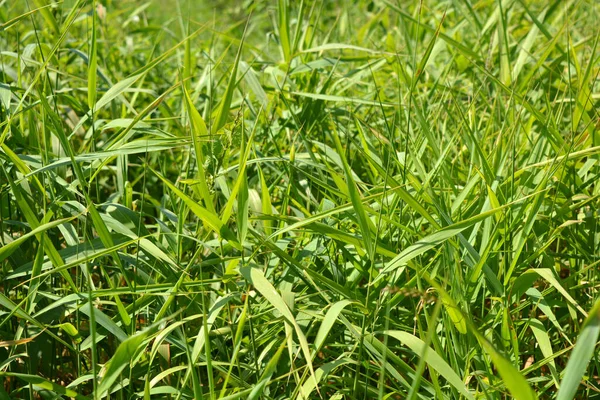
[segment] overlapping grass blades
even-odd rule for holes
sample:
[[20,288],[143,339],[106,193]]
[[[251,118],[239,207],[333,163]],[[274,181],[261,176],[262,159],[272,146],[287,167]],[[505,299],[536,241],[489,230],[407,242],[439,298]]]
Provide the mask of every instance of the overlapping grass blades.
[[598,349],[599,330],[600,246],[599,3],[590,0],[537,2],[502,0],[486,2],[448,1],[191,1],[0,1],[0,398],[341,399],[560,399],[591,398],[600,392]]

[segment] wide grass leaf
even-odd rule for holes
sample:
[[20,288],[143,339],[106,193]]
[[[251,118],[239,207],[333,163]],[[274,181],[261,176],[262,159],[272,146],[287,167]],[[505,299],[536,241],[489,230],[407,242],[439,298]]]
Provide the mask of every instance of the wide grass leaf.
[[0,377],[5,377],[3,378],[12,377],[17,378],[32,385],[38,391],[44,392],[49,391],[53,392],[59,395],[65,396],[79,400],[89,400],[89,398],[73,390],[49,381],[41,377],[34,375],[18,373],[8,372],[0,372]]
[[429,348],[428,351],[424,352],[425,342],[419,338],[407,332],[399,331],[386,331],[383,333],[398,340],[403,344],[408,347],[416,354],[425,354],[425,362],[442,376],[465,397],[469,399],[474,399],[473,395],[467,388],[464,382],[456,373],[448,363],[438,354],[433,349]]
[[314,341],[315,351],[319,351],[324,343],[332,328],[344,308],[353,303],[351,300],[341,300],[331,306],[325,315],[317,333],[317,335]]
[[447,226],[432,234],[427,236],[408,247],[399,254],[386,265],[377,279],[384,276],[384,274],[392,272],[405,265],[411,260],[451,238],[457,235],[478,222],[490,217],[503,210],[534,195],[534,194],[522,198],[514,202],[492,209],[451,225]]
[[69,218],[65,218],[53,221],[43,224],[32,230],[26,234],[21,236],[9,243],[0,248],[0,262],[6,258],[16,250],[23,244],[28,240],[35,236],[52,228],[61,225],[70,221],[76,217],[71,217]]
[[299,341],[300,347],[303,353],[312,378],[316,380],[314,370],[312,364],[312,358],[307,340],[305,336],[293,315],[281,296],[279,294],[273,286],[265,277],[262,271],[258,268],[254,268],[250,266],[241,267],[240,271],[245,278],[255,287],[276,310],[280,312],[283,317],[293,326]]
[[600,333],[600,299],[598,299],[589,314],[580,333],[575,346],[571,354],[563,375],[563,377],[559,391],[557,395],[557,400],[572,400],[576,395],[591,358],[594,355]]
[[128,338],[121,343],[112,357],[105,366],[105,371],[99,384],[97,390],[99,396],[105,396],[112,386],[114,385],[124,369],[129,366],[132,360],[137,353],[145,348],[145,343],[148,337],[155,332],[159,325],[155,323],[155,324],[138,333]]

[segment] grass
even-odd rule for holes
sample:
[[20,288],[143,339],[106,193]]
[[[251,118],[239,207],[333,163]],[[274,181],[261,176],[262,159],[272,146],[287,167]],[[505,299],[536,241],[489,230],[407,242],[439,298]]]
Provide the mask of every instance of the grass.
[[600,398],[600,217],[600,48],[600,5],[592,0],[535,2],[522,0],[438,1],[196,1],[0,0],[0,398],[167,399],[567,399]]

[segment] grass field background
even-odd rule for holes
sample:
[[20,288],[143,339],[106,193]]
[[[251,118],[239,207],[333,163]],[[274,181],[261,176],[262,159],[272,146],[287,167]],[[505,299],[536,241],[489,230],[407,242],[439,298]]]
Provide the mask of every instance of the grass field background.
[[600,4],[593,0],[287,1],[170,1],[0,0],[0,399],[86,399],[585,399],[600,398],[600,184]]

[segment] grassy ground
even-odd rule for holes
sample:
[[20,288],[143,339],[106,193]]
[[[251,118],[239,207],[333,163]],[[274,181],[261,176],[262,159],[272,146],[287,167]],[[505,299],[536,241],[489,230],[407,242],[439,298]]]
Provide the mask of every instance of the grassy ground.
[[600,48],[600,4],[594,0],[364,1],[172,1],[0,0],[0,399],[22,398],[369,399],[569,399],[600,398],[600,359],[597,346],[600,329]]

